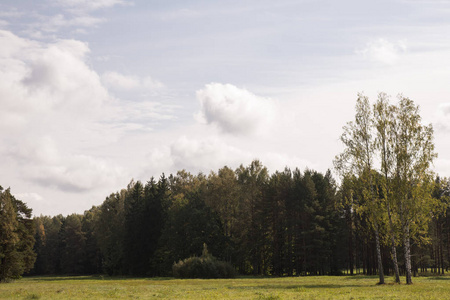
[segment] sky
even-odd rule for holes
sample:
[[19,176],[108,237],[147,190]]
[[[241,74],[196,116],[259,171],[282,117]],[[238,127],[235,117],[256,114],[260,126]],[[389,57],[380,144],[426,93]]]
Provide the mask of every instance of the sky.
[[424,124],[433,123],[437,158],[432,169],[444,178],[450,175],[450,0],[333,1],[309,0],[184,1],[112,0],[3,0],[0,4],[0,185],[28,204],[36,215],[48,215],[80,213],[102,203],[108,195],[126,187],[131,179],[145,181],[183,169],[195,174],[201,172],[208,174],[225,166],[236,168],[258,158],[272,172],[286,168],[312,169],[322,172],[333,168],[332,159],[344,149],[339,140],[343,126],[354,118],[357,94],[362,91],[373,103],[381,91],[390,95],[392,103],[396,103],[398,93],[410,97],[419,107]]

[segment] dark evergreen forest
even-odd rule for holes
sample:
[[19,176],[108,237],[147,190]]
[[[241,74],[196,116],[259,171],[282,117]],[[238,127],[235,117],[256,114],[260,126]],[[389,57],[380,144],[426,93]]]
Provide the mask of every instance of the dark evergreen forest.
[[[374,236],[365,213],[355,211],[359,196],[356,190],[350,200],[344,186],[339,191],[329,171],[325,175],[315,171],[286,170],[270,175],[260,161],[253,161],[248,167],[241,166],[235,170],[223,166],[217,173],[193,175],[183,170],[166,178],[163,174],[157,181],[152,178],[146,183],[131,181],[127,187],[107,197],[101,205],[93,207],[82,215],[74,214],[67,216],[42,216],[34,218],[37,260],[30,274],[97,274],[145,276],[172,276],[172,265],[182,259],[201,255],[204,243],[208,246],[209,252],[217,258],[232,264],[240,274],[288,276],[307,275],[377,274],[377,262]],[[450,258],[450,217],[446,200],[450,193],[448,181],[437,178],[432,196],[440,202],[443,209],[431,219],[427,232],[412,242],[413,272],[429,270],[440,274],[448,270]],[[385,274],[393,274],[390,249],[386,240],[381,247]],[[399,249],[399,264],[402,271],[401,249]]]

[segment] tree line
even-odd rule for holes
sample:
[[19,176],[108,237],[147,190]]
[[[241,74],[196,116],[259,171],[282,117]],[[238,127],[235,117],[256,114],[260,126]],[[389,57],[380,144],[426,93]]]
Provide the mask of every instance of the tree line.
[[330,172],[324,175],[314,171],[286,170],[269,175],[267,168],[258,161],[253,161],[248,167],[241,166],[235,170],[223,166],[217,173],[193,175],[183,170],[166,178],[163,174],[158,181],[151,179],[145,184],[133,181],[124,189],[107,197],[100,206],[93,207],[82,215],[57,216],[53,217],[43,216],[34,218],[36,229],[36,248],[37,258],[33,272],[37,274],[81,274],[106,272],[111,275],[169,276],[174,262],[193,256],[200,256],[205,243],[211,254],[219,259],[230,263],[242,274],[304,275],[309,274],[339,274],[344,262],[342,258],[345,219],[339,213],[336,188]]
[[36,275],[53,274],[98,274],[142,276],[172,276],[172,265],[189,257],[201,256],[206,246],[211,255],[230,264],[241,274],[286,276],[355,274],[380,275],[380,283],[384,283],[384,275],[393,274],[398,281],[400,275],[405,274],[407,283],[411,283],[411,276],[420,272],[433,272],[441,274],[448,271],[450,259],[450,217],[449,213],[450,183],[448,179],[436,177],[429,169],[435,156],[432,127],[422,125],[418,109],[410,99],[401,96],[397,105],[390,105],[386,94],[380,94],[376,103],[371,106],[366,96],[358,95],[355,120],[347,124],[341,137],[344,147],[344,152],[335,158],[335,167],[340,173],[339,185],[328,170],[325,174],[312,170],[287,169],[269,175],[268,169],[258,160],[234,169],[225,166],[216,172],[195,175],[183,170],[173,174],[144,182],[132,180],[127,187],[108,196],[101,205],[95,206],[81,214],[31,217],[31,209],[11,195],[10,191],[1,189],[0,224],[0,280],[17,277],[25,272]]

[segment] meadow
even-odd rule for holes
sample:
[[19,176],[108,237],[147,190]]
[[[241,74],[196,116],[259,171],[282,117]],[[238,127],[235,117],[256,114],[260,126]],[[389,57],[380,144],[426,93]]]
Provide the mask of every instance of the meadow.
[[332,277],[328,276],[310,277],[260,278],[247,277],[234,279],[211,279],[207,280],[197,279],[151,278],[120,278],[96,276],[78,276],[76,277],[29,277],[9,283],[0,284],[0,299],[145,299],[446,299],[450,298],[450,277],[445,276],[437,277],[432,276],[413,278],[414,284],[409,286],[405,284],[394,284],[392,278],[387,278],[387,285],[376,285],[377,276],[351,276]]

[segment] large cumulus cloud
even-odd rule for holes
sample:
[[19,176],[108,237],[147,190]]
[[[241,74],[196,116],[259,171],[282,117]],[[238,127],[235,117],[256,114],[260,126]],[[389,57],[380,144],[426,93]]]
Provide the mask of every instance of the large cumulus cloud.
[[212,83],[207,85],[202,89],[198,90],[196,94],[201,106],[201,110],[197,117],[204,122],[215,125],[224,132],[234,134],[244,134],[263,133],[269,130],[275,118],[277,107],[275,101],[269,98],[261,97],[250,92],[245,89],[241,89],[233,85],[229,84]]
[[9,162],[4,165],[23,171],[13,173],[23,173],[21,179],[67,191],[78,192],[115,183],[120,176],[117,166],[91,155],[77,153],[80,140],[96,140],[101,139],[102,121],[106,121],[109,114],[113,115],[115,110],[114,101],[100,82],[100,76],[86,64],[86,56],[90,50],[85,43],[73,40],[61,40],[51,44],[46,44],[21,38],[7,31],[0,31],[0,42],[2,46],[0,52],[0,122],[0,153]]
[[118,141],[132,131],[140,130],[149,131],[152,122],[171,118],[172,108],[166,108],[162,103],[146,101],[123,101],[112,96],[102,82],[98,73],[89,66],[89,48],[87,44],[76,40],[58,40],[48,43],[22,38],[8,31],[0,30],[0,129],[0,154],[3,158],[1,182],[6,185],[28,187],[27,189],[19,188],[18,194],[32,195],[36,188],[46,188],[74,194],[104,189],[109,192],[124,184],[132,176],[114,160],[109,158],[110,154],[104,152],[106,145],[112,150]]

